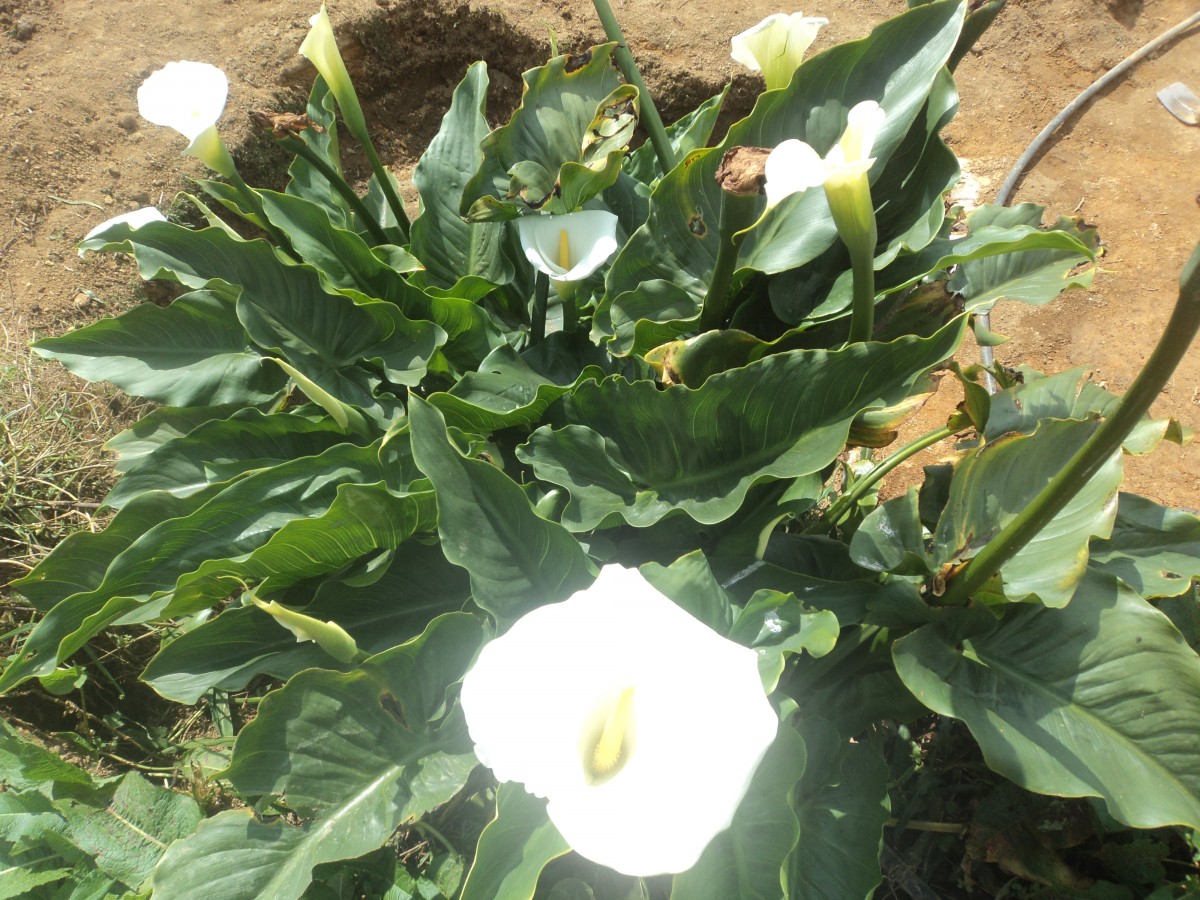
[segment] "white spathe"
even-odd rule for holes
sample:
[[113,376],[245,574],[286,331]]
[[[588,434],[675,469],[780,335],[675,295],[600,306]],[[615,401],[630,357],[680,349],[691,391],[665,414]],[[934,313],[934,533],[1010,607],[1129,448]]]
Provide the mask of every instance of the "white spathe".
[[333,28],[326,7],[323,3],[318,12],[309,19],[310,30],[300,45],[298,52],[312,63],[333,93],[348,129],[362,141],[367,135],[366,122],[349,74],[339,50]]
[[802,61],[804,54],[815,40],[820,28],[829,23],[826,18],[808,17],[799,12],[791,14],[777,13],[769,16],[753,27],[733,37],[731,55],[734,60],[752,71],[762,72],[768,90],[786,87]]
[[108,219],[92,228],[84,237],[85,241],[94,237],[112,226],[123,223],[127,224],[134,229],[150,222],[160,221],[164,222],[168,219],[155,207],[143,207]]
[[216,124],[224,109],[228,92],[228,80],[220,69],[210,64],[190,61],[175,61],[151,74],[137,90],[139,114],[151,123],[175,129],[193,142],[207,129]]
[[847,126],[838,144],[833,147],[824,159],[807,143],[794,139],[783,141],[769,154],[765,164],[765,190],[769,206],[773,206],[792,194],[823,184],[828,192],[835,191],[863,179],[875,161],[870,155],[879,132],[886,118],[885,111],[875,100],[859,102],[849,111]]
[[530,793],[548,798],[548,815],[570,845],[586,858],[634,877],[679,872],[692,868],[711,839],[727,828],[777,730],[778,717],[764,694],[755,653],[720,636],[659,593],[637,570],[611,565],[604,567],[594,584],[560,603],[543,606],[525,615],[505,634],[487,644],[462,684],[461,702],[478,758],[502,781],[521,782]]
[[539,271],[549,276],[553,282],[572,282],[585,278],[605,263],[617,248],[616,230],[618,221],[616,214],[601,210],[585,210],[559,215],[536,214],[517,219],[518,236],[527,259]]

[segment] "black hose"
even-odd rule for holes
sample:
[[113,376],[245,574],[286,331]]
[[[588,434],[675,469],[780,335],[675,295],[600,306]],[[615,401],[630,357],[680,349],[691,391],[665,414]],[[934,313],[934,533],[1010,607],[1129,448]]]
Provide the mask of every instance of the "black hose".
[[[1143,46],[1100,77],[1081,93],[1044,127],[1029,145],[1014,165],[994,200],[996,205],[1007,205],[1022,175],[1050,137],[1081,108],[1107,86],[1152,53],[1178,37],[1191,28],[1200,24],[1199,11]],[[989,368],[995,363],[992,346],[981,346],[981,358],[985,367]],[[978,316],[984,328],[990,327],[990,312],[983,312]],[[997,387],[989,373],[986,380],[989,391],[994,393]]]

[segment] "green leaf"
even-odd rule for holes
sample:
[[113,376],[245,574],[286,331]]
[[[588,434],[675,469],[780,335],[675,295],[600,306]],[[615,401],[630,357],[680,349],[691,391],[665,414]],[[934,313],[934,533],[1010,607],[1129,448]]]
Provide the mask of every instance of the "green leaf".
[[91,856],[100,870],[109,876],[136,888],[148,878],[167,845],[190,834],[203,818],[199,805],[189,796],[152,785],[137,773],[129,772],[121,779],[108,802],[99,809],[85,802],[63,802],[59,804],[70,827],[71,838],[77,846]]
[[696,550],[677,559],[668,567],[651,562],[640,567],[641,573],[652,586],[694,617],[721,635],[729,635],[734,619],[735,609],[713,573],[703,552]]
[[[960,462],[955,469],[948,500],[934,534],[939,564],[971,557],[1027,506],[1059,472],[1064,464],[1094,433],[1099,424],[1093,420],[1044,420],[1033,434],[1009,433],[979,448]],[[1123,477],[1122,455],[1117,451],[1044,528],[1001,568],[1004,597],[1015,602],[1035,593],[1047,606],[1063,606],[1069,601],[1088,564],[1088,544],[1092,537],[1108,537],[1115,519],[1117,493]]]
[[[293,460],[240,479],[212,494],[203,493],[180,499],[156,491],[132,500],[101,535],[82,535],[75,541],[90,554],[93,547],[118,550],[103,570],[97,555],[88,560],[89,576],[101,573],[102,580],[62,600],[39,622],[16,657],[0,676],[0,691],[32,676],[46,674],[104,627],[153,599],[161,600],[148,611],[160,612],[179,578],[202,569],[203,579],[189,586],[189,612],[204,608],[227,594],[231,586],[213,575],[246,571],[227,567],[220,561],[237,559],[265,545],[280,528],[293,519],[311,519],[327,511],[344,483],[378,482],[401,473],[399,466],[385,467],[378,446],[360,447],[343,443],[318,456]],[[53,578],[69,583],[76,575],[57,573],[74,565],[72,556],[52,554],[26,578],[32,582]],[[327,534],[309,523],[311,537],[323,551],[316,558],[314,574],[322,573],[330,556],[338,558],[336,566],[347,562]],[[286,572],[300,578],[311,560],[294,552]],[[156,518],[172,505],[180,509],[181,518]],[[116,538],[105,537],[115,527]],[[405,505],[418,501],[411,494]]]
[[[1030,433],[1035,430],[1040,420],[1048,418],[1083,419],[1112,415],[1122,399],[1090,380],[1086,366],[1047,376],[1029,367],[1017,367],[1021,378],[1017,383],[993,395],[984,435],[990,440],[1011,431]],[[1182,444],[1185,440],[1183,426],[1171,419],[1154,419],[1147,415],[1134,428],[1121,444],[1126,453],[1140,455],[1150,452],[1165,438]]]
[[[485,197],[509,197],[513,186],[519,190],[523,185],[509,175],[520,166],[536,166],[549,178],[542,191],[526,192],[521,207],[544,205],[565,163],[583,163],[587,142],[593,137],[591,128],[600,108],[620,85],[616,70],[610,62],[616,43],[598,45],[579,57],[563,55],[553,58],[546,65],[524,72],[522,103],[508,123],[489,133],[479,145],[484,159],[464,190],[459,210],[464,215],[470,213],[475,202]],[[509,218],[520,213],[520,205],[505,202],[504,207],[513,207],[502,215]],[[581,204],[588,196],[583,195],[574,201]],[[615,180],[620,165],[610,175]],[[593,185],[595,191],[602,189],[604,184]]]
[[702,524],[724,521],[738,509],[751,485],[770,479],[793,478],[821,470],[843,450],[851,423],[861,410],[890,404],[893,394],[905,395],[923,372],[951,355],[961,339],[965,322],[960,318],[928,339],[906,337],[887,344],[858,343],[837,351],[794,351],[778,354],[709,378],[697,389],[613,378],[584,383],[560,401],[566,428],[540,427],[518,451],[518,457],[531,465],[539,478],[566,488],[572,496],[561,518],[568,528],[582,532],[619,517],[640,528],[655,523],[673,510],[681,510]]
[[427,398],[429,403],[441,411],[450,425],[483,434],[509,427],[527,427],[539,421],[552,402],[572,390],[586,380],[598,380],[605,374],[598,366],[588,365],[568,383],[558,383],[535,369],[529,362],[506,344],[491,352],[476,371],[467,373],[447,392],[434,393]]
[[[147,666],[141,678],[163,696],[190,705],[214,688],[229,691],[241,690],[259,673],[285,679],[308,667],[330,667],[332,661],[313,645],[301,643],[253,607],[234,607],[166,644]],[[334,620],[349,632],[365,652],[375,654],[407,641],[419,634],[433,616],[462,608],[470,593],[469,582],[463,570],[446,562],[437,546],[407,540],[393,553],[391,565],[382,576],[368,584],[356,585],[333,579],[323,582],[304,611],[315,617]]]
[[8,789],[22,790],[32,788],[36,789],[48,784],[62,783],[76,785],[93,786],[93,779],[87,772],[67,762],[51,751],[24,739],[5,720],[0,720],[0,782]]
[[1112,816],[1133,827],[1148,828],[1177,824],[1194,828],[1200,825],[1200,749],[1193,737],[1200,732],[1200,659],[1166,617],[1122,583],[1107,575],[1089,574],[1066,608],[1007,607],[999,623],[986,613],[956,615],[940,626],[926,626],[896,642],[893,651],[899,675],[921,701],[937,712],[965,720],[993,771],[1032,791],[1055,796],[1102,796]]
[[797,791],[797,809],[800,826],[800,840],[790,858],[787,873],[788,897],[868,898],[881,880],[879,857],[883,843],[883,830],[890,813],[888,765],[872,744],[846,742],[828,722],[815,717],[802,722],[801,731],[808,749],[809,762]]
[[196,883],[224,899],[299,898],[304,891],[317,864],[360,856],[382,845],[397,826],[449,800],[459,790],[476,764],[460,716],[443,719],[447,688],[461,677],[482,639],[482,627],[474,617],[452,613],[434,620],[420,638],[374,657],[350,674],[308,669],[263,702],[258,717],[239,734],[228,776],[238,790],[253,795],[286,795],[288,805],[313,820],[301,828],[283,828],[265,824],[241,812],[225,813],[206,821],[192,837],[170,846],[153,875],[156,898],[192,897]]
[[446,559],[469,570],[475,602],[502,621],[512,621],[531,608],[563,599],[592,581],[587,559],[577,540],[562,527],[537,515],[519,486],[500,469],[485,461],[463,457],[449,439],[442,415],[433,407],[413,395],[410,408],[413,451],[418,466],[431,480],[437,494],[438,528]]
[[266,468],[293,458],[316,455],[345,440],[346,436],[331,418],[289,413],[264,414],[252,408],[240,410],[227,418],[211,419],[196,426],[185,435],[163,441],[139,458],[136,466],[126,465],[127,473],[105,498],[105,505],[120,508],[139,494],[159,489],[184,498],[215,483],[234,479],[257,469]]
[[[386,297],[393,302],[376,302],[361,294],[361,302],[343,294],[327,292],[316,269],[282,262],[273,247],[263,240],[244,241],[216,227],[196,231],[163,222],[151,222],[135,230],[119,225],[105,233],[117,238],[82,243],[92,249],[115,249],[133,253],[144,279],[169,276],[192,288],[205,288],[215,279],[242,288],[237,297],[237,316],[256,345],[279,354],[330,394],[353,405],[370,406],[370,395],[352,372],[362,360],[375,363],[388,378],[400,384],[415,384],[424,374],[426,361],[446,339],[441,328],[421,319],[430,299],[404,286],[404,297]],[[416,318],[409,318],[403,309],[412,310],[410,303],[420,308]]]
[[512,265],[503,254],[502,242],[505,225],[497,223],[465,223],[459,215],[460,203],[467,180],[477,171],[483,158],[479,145],[490,131],[485,115],[488,81],[486,62],[477,62],[470,66],[465,77],[453,93],[450,108],[443,118],[439,131],[417,164],[412,176],[421,199],[421,215],[414,220],[411,231],[412,251],[426,266],[426,281],[438,287],[452,287],[462,276],[478,276],[494,284],[504,284],[512,280]]
[[207,560],[177,580],[171,602],[164,611],[167,615],[182,615],[207,606],[242,583],[255,583],[263,595],[282,591],[302,581],[336,571],[380,551],[391,551],[418,532],[431,530],[435,521],[433,495],[427,490],[408,493],[393,491],[383,483],[340,485],[328,509],[319,514],[288,520],[260,546],[236,557]]
[[919,494],[917,486],[911,486],[906,493],[882,503],[865,518],[851,539],[850,550],[855,562],[867,569],[901,575],[928,576],[937,570],[938,564],[926,546],[928,540],[919,515]]
[[41,612],[47,612],[64,599],[74,594],[94,590],[101,585],[110,564],[147,532],[161,522],[189,515],[206,502],[212,492],[201,492],[182,498],[163,492],[154,492],[141,496],[99,532],[79,531],[67,537],[27,575],[10,583]]
[[759,656],[759,669],[768,693],[774,691],[785,668],[787,656],[807,651],[812,657],[823,657],[835,647],[839,633],[839,620],[831,610],[807,610],[793,594],[761,589],[753,595],[734,622],[729,634],[730,639],[754,649]]
[[1108,539],[1092,541],[1088,565],[1091,570],[1118,578],[1146,598],[1172,597],[1181,595],[1188,591],[1194,578],[1200,577],[1200,519],[1183,511],[1168,508],[1134,494],[1120,493],[1115,523]]
[[736,897],[742,900],[777,900],[783,896],[782,866],[796,845],[800,832],[790,798],[792,787],[805,771],[806,745],[797,732],[784,722],[756,771],[746,794],[734,815],[730,828],[716,836],[704,851],[696,865],[673,879],[671,898],[678,900],[725,900]]
[[254,404],[278,396],[287,379],[273,367],[264,364],[262,352],[251,343],[228,297],[214,291],[200,290],[185,294],[164,309],[146,302],[115,318],[106,318],[60,337],[44,338],[33,345],[40,356],[56,359],[77,375],[92,381],[109,381],[127,393],[171,405],[213,405],[231,403]]
[[519,784],[508,782],[500,785],[497,792],[495,817],[480,836],[474,860],[459,900],[530,900],[534,895],[539,875],[546,864],[570,851],[570,847],[547,817],[545,799],[533,797]]
[[357,233],[337,224],[326,208],[315,202],[285,193],[261,190],[258,192],[269,220],[288,235],[293,247],[304,260],[319,271],[327,283],[338,289],[356,290],[372,298],[385,299],[404,294],[408,288],[400,274],[420,267],[416,261],[400,248],[389,245],[374,247]]
[[5,854],[0,853],[0,900],[12,900],[12,898],[28,898],[34,896],[31,892],[39,887],[61,881],[72,874],[71,868],[52,868],[33,871],[22,865],[8,864],[17,860],[8,860]]
[[[1079,272],[1076,268],[1086,262],[1094,262],[1097,237],[1095,228],[1081,225],[1077,220],[1061,219],[1046,233],[1068,235],[1076,240],[1078,247],[1053,248],[966,260],[950,279],[949,288],[961,295],[968,308],[975,309],[1002,298],[1016,300],[1042,306],[1070,287],[1088,287],[1095,273],[1094,264]],[[970,232],[990,228],[1028,227],[1039,228],[1044,207],[1026,203],[1013,208],[982,205],[967,216],[967,225]]]
[[[337,132],[336,105],[332,94],[323,78],[318,74],[309,95],[306,111],[310,121],[325,130],[306,129],[299,138],[334,171],[340,174],[342,170]],[[286,190],[289,194],[321,204],[339,226],[345,226],[351,213],[341,195],[333,189],[324,175],[302,156],[295,156],[289,167],[289,180]]]

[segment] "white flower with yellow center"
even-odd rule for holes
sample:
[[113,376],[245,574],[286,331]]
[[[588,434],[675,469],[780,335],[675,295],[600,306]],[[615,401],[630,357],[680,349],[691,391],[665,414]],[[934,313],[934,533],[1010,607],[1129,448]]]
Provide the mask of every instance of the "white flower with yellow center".
[[821,28],[829,22],[826,18],[808,17],[798,12],[793,14],[774,13],[758,24],[732,38],[732,58],[752,71],[763,73],[768,91],[786,87]]
[[617,248],[616,230],[618,219],[614,214],[601,210],[585,210],[559,215],[529,215],[517,220],[518,235],[527,260],[539,271],[549,276],[553,283],[560,284],[577,281],[588,276],[606,262]]
[[876,139],[886,119],[884,109],[876,101],[863,101],[849,110],[847,126],[839,143],[823,158],[808,144],[794,139],[782,142],[769,155],[765,164],[765,190],[769,206],[774,206],[786,196],[823,184],[838,232],[849,245],[855,238],[864,239],[869,234],[872,251],[875,238],[875,220],[867,174],[875,161],[871,154]]
[[461,701],[477,756],[502,781],[521,782],[530,793],[548,798],[548,816],[574,850],[593,861],[634,877],[679,872],[692,868],[709,842],[729,825],[778,726],[778,717],[764,694],[755,653],[720,636],[662,595],[636,570],[605,566],[594,584],[561,603],[544,606],[525,615],[508,632],[486,645],[463,683]]
[[769,155],[765,163],[765,189],[768,210],[790,195],[822,184],[839,236],[849,251],[854,275],[853,315],[850,333],[851,342],[870,340],[873,335],[874,293],[873,261],[878,233],[868,174],[876,159],[870,155],[887,116],[884,110],[876,101],[862,101],[848,111],[847,126],[838,144],[823,158],[809,144],[793,139],[782,142]]
[[189,61],[170,62],[149,76],[137,91],[139,114],[150,123],[172,128],[187,138],[190,143],[185,153],[196,157],[221,174],[229,176],[232,169],[232,161],[216,130],[216,123],[224,109],[228,92],[228,80],[220,69],[209,64]]

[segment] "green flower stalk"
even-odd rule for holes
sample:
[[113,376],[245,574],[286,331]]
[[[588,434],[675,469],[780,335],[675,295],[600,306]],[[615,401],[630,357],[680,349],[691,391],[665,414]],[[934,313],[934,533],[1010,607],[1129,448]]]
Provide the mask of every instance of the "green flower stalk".
[[402,202],[396,192],[390,176],[379,157],[371,140],[361,105],[337,45],[330,20],[323,4],[318,13],[309,18],[310,29],[298,52],[312,63],[328,85],[333,94],[348,129],[361,144],[393,214],[406,241],[409,233],[409,221]]
[[874,306],[874,252],[878,237],[868,173],[875,160],[869,155],[886,117],[883,108],[875,101],[863,101],[849,111],[847,126],[839,143],[823,158],[808,144],[794,139],[779,144],[766,159],[765,188],[770,208],[789,195],[823,184],[838,234],[850,253],[853,274],[853,305],[849,342],[869,341],[873,332]]
[[1200,330],[1200,245],[1196,246],[1183,270],[1179,296],[1171,317],[1152,355],[1123,398],[1115,413],[1105,421],[1034,500],[977,553],[950,583],[940,600],[940,605],[962,605],[1053,519],[1121,447],[1124,440],[1149,411],[1151,405],[1158,397]]
[[664,173],[670,171],[676,164],[675,151],[670,141],[660,115],[646,86],[611,7],[607,0],[592,0],[595,10],[608,39],[618,43],[615,59],[627,83],[638,89],[641,122],[646,129],[654,152]]
[[544,336],[546,294],[552,285],[563,303],[563,331],[574,332],[577,321],[577,310],[575,304],[576,282],[588,276],[606,262],[618,248],[616,233],[618,219],[614,214],[601,210],[584,210],[560,215],[539,214],[522,217],[516,221],[519,240],[528,261],[538,272],[534,307],[532,337],[535,344]]

